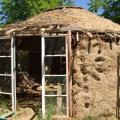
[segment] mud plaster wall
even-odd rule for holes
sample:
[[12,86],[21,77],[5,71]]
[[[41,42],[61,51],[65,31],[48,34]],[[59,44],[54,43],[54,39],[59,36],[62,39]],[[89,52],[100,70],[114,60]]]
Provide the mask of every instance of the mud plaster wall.
[[117,55],[119,51],[120,53],[120,46],[115,44],[116,43],[112,43],[112,51],[110,48],[110,44],[101,40],[100,39],[101,49],[101,53],[99,53],[99,47],[98,42],[96,39],[92,39],[91,42],[91,46],[90,53],[88,53],[88,41],[82,40],[84,41],[79,42],[79,43],[76,50],[74,59],[73,78],[73,116],[82,120],[79,118],[83,118],[87,116],[94,116],[98,118],[100,118],[100,120],[104,120],[103,116],[104,117],[106,117],[110,120],[109,116],[115,118],[116,116],[116,111],[117,91]]

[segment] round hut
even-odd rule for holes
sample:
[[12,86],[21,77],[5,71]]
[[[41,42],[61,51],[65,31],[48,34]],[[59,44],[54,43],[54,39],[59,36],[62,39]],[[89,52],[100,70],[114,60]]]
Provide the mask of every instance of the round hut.
[[[53,38],[55,37],[61,41],[60,36],[65,37],[66,41],[66,46],[62,50],[64,51],[65,48],[66,54],[59,57],[52,54],[56,59],[52,61],[54,62],[53,67],[49,66],[56,72],[62,64],[56,61],[62,60],[66,67],[60,68],[66,70],[60,71],[57,77],[61,76],[65,73],[66,78],[66,87],[60,87],[65,85],[60,82],[56,83],[57,80],[54,78],[52,84],[56,84],[53,87],[55,88],[57,84],[57,90],[56,94],[51,95],[51,97],[56,97],[57,110],[57,114],[60,113],[59,118],[65,117],[62,113],[60,109],[64,109],[62,105],[65,99],[66,102],[65,111],[66,117],[71,117],[71,118],[85,120],[89,119],[102,120],[108,120],[119,119],[120,117],[119,111],[120,107],[120,95],[119,91],[120,87],[119,75],[120,59],[119,55],[120,49],[120,27],[119,25],[86,10],[80,7],[60,7],[52,10],[48,10],[23,22],[19,22],[8,25],[3,28],[0,28],[0,39],[10,39],[17,42],[18,39],[20,45],[20,39],[27,39],[27,43],[24,44],[27,45],[19,48],[24,49],[28,49],[31,47],[38,49],[41,46],[33,43],[37,40],[45,40],[46,36],[49,38]],[[44,41],[41,45],[42,51],[40,52],[41,56],[42,65],[41,69],[36,69],[41,71],[43,71],[37,74],[41,74],[41,82],[42,110],[42,114],[45,118],[45,105],[46,97],[50,97],[49,94],[45,94],[46,89],[45,85],[49,84],[49,79],[47,78],[47,84],[43,76],[45,76],[45,70],[49,70],[49,67],[45,66],[44,59],[44,51],[48,47],[44,47]],[[15,99],[13,96],[13,109],[15,112]],[[29,43],[29,39],[33,39],[33,41]],[[52,48],[51,42],[47,42]],[[16,64],[14,55],[13,54],[13,59]],[[62,92],[64,91],[62,88],[66,89],[66,92]],[[16,90],[15,86],[13,91],[17,91]],[[66,57],[65,60],[61,57]],[[13,87],[16,83],[13,82]],[[54,93],[53,90],[50,94]],[[57,68],[55,64],[55,63],[57,63]],[[13,65],[15,67],[14,62]],[[56,76],[53,74],[54,77]]]

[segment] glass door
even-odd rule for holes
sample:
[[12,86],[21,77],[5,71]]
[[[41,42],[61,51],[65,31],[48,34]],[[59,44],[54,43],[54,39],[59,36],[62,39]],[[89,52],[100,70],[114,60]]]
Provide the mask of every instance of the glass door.
[[58,37],[42,37],[42,114],[43,118],[47,117],[50,113],[51,114],[56,117],[69,116],[68,90],[68,54],[67,45],[67,41],[65,36],[62,36]]
[[15,46],[13,38],[11,39],[5,38],[1,38],[0,41],[0,110],[1,108],[0,115],[1,115],[5,113],[10,113],[8,112],[15,113],[16,107],[16,94],[15,90],[16,82],[15,77],[16,79],[15,74]]

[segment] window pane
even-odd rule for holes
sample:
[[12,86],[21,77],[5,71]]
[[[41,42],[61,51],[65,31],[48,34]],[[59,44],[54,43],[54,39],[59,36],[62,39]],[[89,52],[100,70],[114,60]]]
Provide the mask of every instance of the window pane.
[[[11,113],[11,109],[12,105],[11,107],[12,100],[11,102],[11,97],[7,95],[0,95],[0,115],[9,113],[10,111]],[[2,120],[2,119],[1,118],[1,120]]]
[[50,38],[45,38],[45,55],[49,55],[58,54],[65,54],[65,37],[48,37]]
[[46,112],[46,117],[50,115],[66,115],[66,97],[47,97],[45,98],[46,102],[46,106],[45,104]]
[[11,46],[11,40],[0,40],[0,56],[10,56]]
[[47,96],[48,94],[51,95],[49,94],[54,95],[65,95],[66,93],[66,76],[51,76],[49,77],[45,77],[45,81],[46,85],[45,87],[46,89],[45,90],[47,91],[45,92]]
[[45,74],[66,74],[66,58],[64,57],[45,57]]
[[11,93],[11,77],[6,76],[8,77],[2,76],[0,76],[0,91],[2,92],[6,92]]
[[11,58],[0,58],[0,74],[10,74],[11,72]]

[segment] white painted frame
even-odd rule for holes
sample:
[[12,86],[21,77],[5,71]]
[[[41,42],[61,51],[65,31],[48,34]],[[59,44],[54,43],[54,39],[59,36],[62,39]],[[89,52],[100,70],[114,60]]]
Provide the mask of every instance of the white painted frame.
[[46,118],[45,113],[45,80],[44,82],[45,69],[44,71],[45,63],[44,59],[45,53],[45,37],[42,36],[42,40],[41,49],[42,53],[41,51],[42,55],[42,118],[45,119]]
[[[45,95],[45,77],[48,76],[66,76],[66,93],[65,95],[61,95],[62,97],[66,97],[66,116],[64,117],[69,117],[69,96],[68,92],[69,94],[68,86],[69,82],[68,81],[68,46],[67,37],[66,35],[62,36],[58,36],[60,35],[56,36],[42,36],[42,40],[41,49],[42,53],[41,51],[42,55],[42,118],[45,119],[46,117],[45,111],[46,113],[45,106],[45,98],[49,96],[52,97],[58,97],[58,95]],[[57,74],[53,75],[45,75],[45,69],[44,71],[45,65],[45,57],[55,57],[57,56],[62,56],[66,57],[66,74],[64,75],[55,75]],[[45,38],[48,37],[46,38],[51,37],[65,37],[65,51],[66,49],[65,54],[55,55],[45,55]]]
[[12,112],[16,114],[16,50],[15,37],[12,37],[11,40],[11,73],[12,87]]

